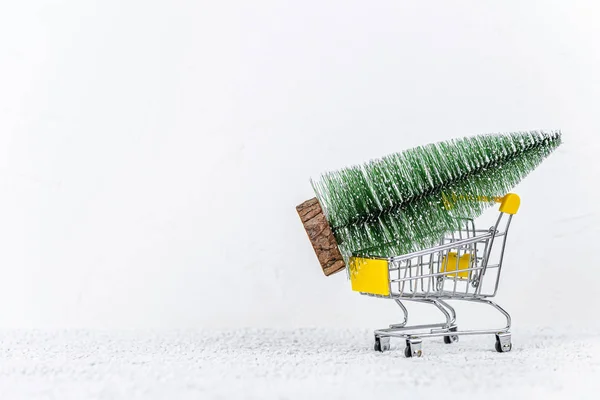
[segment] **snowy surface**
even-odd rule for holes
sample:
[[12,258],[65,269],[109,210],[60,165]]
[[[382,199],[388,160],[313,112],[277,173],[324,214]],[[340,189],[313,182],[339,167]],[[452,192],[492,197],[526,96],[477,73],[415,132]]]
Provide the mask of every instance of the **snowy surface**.
[[227,331],[163,332],[106,331],[65,331],[61,332],[5,331],[1,333],[0,399],[182,399],[237,398],[268,399],[291,398],[363,399],[396,397],[413,399],[425,397],[456,396],[463,398],[596,398],[600,385],[600,335],[596,332],[559,331],[548,329],[513,332],[514,349],[511,353],[499,354],[493,350],[493,336],[463,337],[459,343],[446,346],[437,338],[424,342],[424,356],[419,359],[404,359],[401,341],[393,342],[391,352],[377,353],[372,350],[371,331],[310,329],[296,330],[240,330]]

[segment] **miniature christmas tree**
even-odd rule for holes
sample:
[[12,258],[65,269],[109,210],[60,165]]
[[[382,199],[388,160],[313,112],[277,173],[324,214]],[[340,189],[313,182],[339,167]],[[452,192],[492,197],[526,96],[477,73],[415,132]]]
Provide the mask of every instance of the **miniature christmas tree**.
[[329,275],[344,269],[351,255],[376,255],[382,257],[401,255],[435,245],[445,233],[458,229],[462,218],[475,218],[494,203],[494,199],[505,194],[535,168],[555,149],[561,144],[561,133],[532,131],[506,134],[489,134],[447,141],[414,148],[359,165],[323,174],[313,185],[317,197],[300,204],[297,209],[325,274]]

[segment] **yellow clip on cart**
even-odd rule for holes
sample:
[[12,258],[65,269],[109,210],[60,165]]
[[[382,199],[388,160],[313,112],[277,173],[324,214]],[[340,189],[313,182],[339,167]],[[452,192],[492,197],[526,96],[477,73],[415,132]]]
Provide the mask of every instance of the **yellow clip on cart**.
[[[405,357],[422,356],[422,338],[443,337],[445,343],[449,344],[458,341],[459,335],[494,334],[496,339],[495,347],[498,352],[509,352],[512,347],[510,330],[511,324],[510,315],[501,307],[488,299],[497,294],[507,235],[513,215],[517,214],[520,204],[519,196],[511,193],[494,200],[500,204],[500,214],[494,226],[487,230],[477,230],[473,219],[465,219],[463,228],[443,238],[438,246],[404,255],[388,258],[357,256],[350,258],[349,270],[352,289],[364,295],[376,297],[394,299],[404,313],[404,321],[375,331],[375,350],[383,352],[390,349],[390,337],[400,338],[406,340]],[[489,305],[504,315],[506,319],[506,326],[498,329],[472,330],[458,330],[456,323],[456,312],[447,300],[460,300]],[[445,321],[440,323],[408,326],[408,310],[402,302],[407,301],[432,304],[444,314]]]

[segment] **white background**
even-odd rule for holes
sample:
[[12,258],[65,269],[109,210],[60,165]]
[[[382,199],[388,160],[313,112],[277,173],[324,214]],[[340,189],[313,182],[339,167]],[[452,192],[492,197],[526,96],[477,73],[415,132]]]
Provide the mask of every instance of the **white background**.
[[600,5],[595,1],[193,1],[88,1],[1,1],[0,6],[0,327],[183,328],[333,326],[367,327],[390,320],[391,305],[354,294],[344,274],[324,278],[294,208],[313,195],[308,180],[322,172],[425,143],[473,134],[535,129],[563,129],[565,144],[514,190],[522,196],[522,208],[512,227],[499,300],[512,312],[518,325],[592,325],[600,272],[597,247],[599,230],[600,80]]

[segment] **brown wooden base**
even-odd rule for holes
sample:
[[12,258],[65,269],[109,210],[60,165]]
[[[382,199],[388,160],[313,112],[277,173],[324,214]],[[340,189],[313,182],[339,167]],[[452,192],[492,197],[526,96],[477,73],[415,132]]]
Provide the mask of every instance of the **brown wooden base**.
[[297,206],[296,208],[325,275],[328,276],[340,271],[346,267],[332,231],[326,219],[322,209],[317,199],[313,198]]

